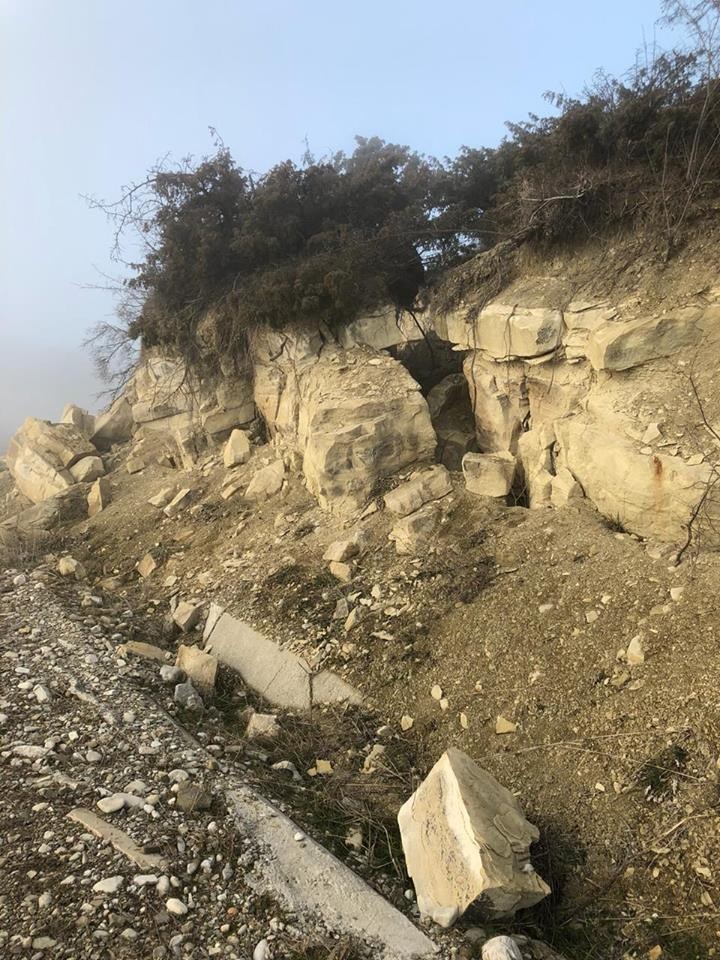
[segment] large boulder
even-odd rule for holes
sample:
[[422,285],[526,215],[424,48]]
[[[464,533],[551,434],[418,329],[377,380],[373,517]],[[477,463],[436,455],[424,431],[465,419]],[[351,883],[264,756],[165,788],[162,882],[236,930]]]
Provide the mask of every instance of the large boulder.
[[464,456],[462,463],[462,468],[467,490],[472,494],[497,498],[507,497],[512,487],[516,471],[516,457],[507,450],[484,454],[470,452]]
[[520,909],[531,906],[549,894],[550,889],[533,869],[529,855],[530,845],[539,838],[539,831],[524,816],[514,795],[458,749],[450,748],[437,762],[421,785],[399,810],[398,819],[407,867],[414,884],[420,913],[443,926],[450,926],[475,900],[492,917],[510,916]]
[[362,345],[378,350],[382,350],[423,340],[428,332],[418,319],[406,311],[398,312],[394,306],[387,306],[372,313],[359,317],[340,331],[339,338],[342,345],[346,348]]
[[564,329],[562,311],[544,306],[524,306],[518,303],[495,301],[482,308],[475,318],[454,314],[449,317],[446,326],[447,337],[461,348],[480,351],[489,358],[497,360],[512,358],[534,358],[553,353],[561,347]]
[[91,438],[92,443],[100,450],[105,450],[115,443],[123,443],[131,438],[134,424],[131,405],[124,395],[119,397],[111,404],[107,410],[95,418],[95,428]]
[[363,507],[381,482],[412,465],[430,461],[435,457],[436,441],[427,406],[419,387],[400,363],[387,356],[377,355],[364,347],[348,351],[326,350],[301,380],[299,394],[298,444],[303,456],[303,469],[308,487],[323,507],[339,513],[352,514]]
[[23,424],[10,441],[6,458],[8,467],[19,490],[34,503],[60,495],[77,482],[71,470],[80,460],[96,456],[96,450],[74,426],[68,423],[56,424],[30,417]]
[[594,369],[615,371],[626,370],[655,359],[671,355],[686,347],[699,343],[701,332],[696,323],[700,316],[697,310],[680,311],[675,315],[646,319],[638,319],[625,322],[609,321],[599,326],[591,333],[588,341],[587,354]]
[[[559,462],[570,471],[602,514],[638,535],[663,541],[676,541],[684,539],[689,524],[713,479],[712,467],[705,463],[691,465],[678,456],[667,455],[659,451],[642,452],[627,436],[621,420],[616,422],[609,416],[601,419],[587,412],[557,420],[555,430],[560,447]],[[713,497],[704,500],[704,509],[697,518],[696,532],[705,527],[712,533],[717,508]]]
[[93,435],[95,428],[95,416],[77,405],[71,403],[66,405],[62,412],[60,419],[60,423],[69,423],[76,427],[80,434],[89,440]]

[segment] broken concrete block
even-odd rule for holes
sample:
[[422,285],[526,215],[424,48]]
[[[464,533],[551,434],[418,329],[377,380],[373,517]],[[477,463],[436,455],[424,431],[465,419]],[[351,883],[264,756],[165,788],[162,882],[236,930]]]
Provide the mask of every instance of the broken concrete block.
[[136,563],[135,568],[142,579],[149,577],[158,567],[157,562],[151,553],[147,553]]
[[534,870],[529,858],[529,846],[540,837],[537,828],[526,820],[514,796],[461,751],[451,748],[437,762],[421,785],[399,810],[398,819],[408,871],[414,883],[420,912],[442,926],[448,927],[478,898],[490,916],[510,916],[520,909],[531,906],[550,893],[550,889]]
[[250,718],[244,735],[249,739],[257,738],[272,739],[281,731],[277,720],[277,716],[273,714],[258,713],[254,712]]
[[498,497],[506,497],[511,490],[516,470],[516,457],[508,451],[482,454],[470,452],[463,457],[462,468],[468,492],[479,496]]
[[250,459],[251,453],[251,446],[248,434],[239,429],[234,429],[228,439],[223,451],[223,460],[225,467],[229,468],[244,464]]
[[105,509],[111,501],[111,494],[110,481],[103,477],[99,477],[93,484],[87,496],[88,510],[88,516],[91,517]]
[[210,696],[214,693],[218,662],[216,658],[194,646],[189,646],[181,644],[178,649],[175,666],[184,671],[187,678],[200,693],[204,697]]
[[395,514],[402,517],[420,509],[424,504],[442,497],[452,491],[452,484],[450,476],[446,468],[440,464],[425,470],[417,472],[407,482],[388,492],[384,498],[386,509]]
[[163,509],[164,514],[171,518],[177,515],[181,510],[189,505],[192,492],[192,488],[182,488]]
[[180,601],[173,612],[172,617],[176,625],[185,633],[190,632],[196,626],[199,621],[201,613],[201,607],[193,604],[187,601]]

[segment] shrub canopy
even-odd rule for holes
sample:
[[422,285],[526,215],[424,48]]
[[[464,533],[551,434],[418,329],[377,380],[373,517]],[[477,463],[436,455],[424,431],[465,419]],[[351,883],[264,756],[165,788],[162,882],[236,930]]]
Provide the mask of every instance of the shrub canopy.
[[336,327],[385,302],[411,310],[421,285],[456,264],[502,241],[554,243],[591,235],[625,224],[650,226],[663,256],[671,256],[696,218],[712,214],[720,189],[720,0],[666,1],[666,18],[685,27],[687,42],[682,49],[649,57],[620,80],[600,73],[579,98],[549,95],[554,114],[508,125],[508,135],[497,147],[463,148],[456,157],[438,161],[376,138],[358,138],[354,152],[317,160],[309,155],[299,164],[286,160],[259,177],[239,167],[222,145],[212,157],[171,169],[159,164],[142,183],[131,185],[117,204],[98,204],[117,221],[118,235],[134,226],[143,240],[143,255],[125,285],[132,305],[127,332],[147,345],[160,344],[178,349],[192,360],[197,351],[197,326],[212,311],[218,352],[240,351],[248,332],[259,325],[281,326],[321,320]]

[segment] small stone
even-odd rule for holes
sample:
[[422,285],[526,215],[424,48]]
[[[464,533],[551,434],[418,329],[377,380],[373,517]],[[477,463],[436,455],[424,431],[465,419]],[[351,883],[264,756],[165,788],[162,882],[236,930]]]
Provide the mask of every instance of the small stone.
[[52,696],[48,688],[42,684],[37,684],[33,689],[33,693],[38,703],[42,704],[50,702]]
[[318,775],[329,775],[333,773],[333,767],[331,762],[327,760],[323,759],[317,759],[315,765],[315,769]]
[[58,563],[57,570],[60,575],[64,577],[72,577],[77,580],[83,580],[87,578],[87,573],[82,563],[71,557],[62,557]]
[[267,939],[262,939],[256,946],[253,952],[253,960],[267,960],[269,953],[269,943]]
[[670,596],[673,601],[679,601],[684,593],[684,587],[682,586],[671,587],[669,592]]
[[86,759],[88,763],[98,763],[102,760],[102,756],[99,752],[92,750],[88,750],[85,755]]
[[133,877],[133,883],[137,886],[156,886],[159,881],[157,876],[153,874],[140,874]]
[[117,793],[103,798],[97,802],[97,807],[104,813],[114,813],[124,808],[126,802],[125,795],[121,793]]
[[166,901],[165,905],[167,912],[175,916],[185,916],[188,912],[188,908],[183,901],[176,898],[170,898]]
[[414,723],[414,718],[406,714],[401,717],[400,724],[402,730],[406,732],[411,729]]
[[182,682],[184,678],[183,670],[174,665],[166,664],[160,667],[160,676],[163,682],[169,685],[176,685]]
[[510,734],[516,732],[518,725],[514,722],[509,720],[502,715],[498,715],[496,719],[495,729],[496,735],[501,735]]
[[352,568],[350,564],[342,562],[332,561],[329,565],[329,571],[335,578],[345,583],[349,583],[352,579]]
[[122,886],[124,882],[124,877],[120,875],[116,875],[108,878],[103,879],[94,884],[93,889],[94,892],[113,894],[117,892]]
[[178,787],[176,801],[177,806],[185,812],[191,813],[200,810],[205,810],[209,809],[212,803],[212,797],[201,785],[193,783],[189,781],[182,781]]
[[632,638],[627,648],[626,655],[626,662],[630,665],[642,665],[645,661],[645,656],[642,641],[642,635],[639,634]]
[[204,707],[203,700],[189,681],[184,683],[177,684],[174,691],[174,701],[184,708],[193,711],[202,711]]
[[180,601],[172,614],[173,620],[178,627],[185,633],[192,631],[199,621],[201,613],[201,608],[187,601]]
[[57,942],[55,939],[44,936],[33,938],[32,943],[32,948],[39,951],[48,950],[54,948]]
[[280,727],[278,723],[276,715],[254,712],[250,718],[244,735],[249,739],[258,738],[272,739],[276,737],[280,731]]
[[148,577],[156,570],[159,565],[151,553],[147,553],[136,563],[135,568],[142,579],[144,579]]
[[442,688],[436,684],[431,689],[431,696],[434,700],[439,701],[442,699],[443,695]]

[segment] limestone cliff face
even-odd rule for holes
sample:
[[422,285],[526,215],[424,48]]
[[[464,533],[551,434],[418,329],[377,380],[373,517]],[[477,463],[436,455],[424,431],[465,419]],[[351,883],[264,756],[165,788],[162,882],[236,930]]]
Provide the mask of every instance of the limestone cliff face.
[[[182,362],[153,350],[145,353],[126,392],[97,418],[69,406],[60,425],[28,420],[12,440],[8,462],[19,489],[36,503],[100,476],[104,467],[96,455],[132,437],[133,451],[127,469],[142,469],[144,459],[161,451],[178,465],[189,468],[238,428],[269,436],[279,458],[302,469],[308,487],[325,509],[341,515],[356,515],[394,476],[438,460],[457,472],[463,467],[471,494],[493,496],[510,488],[531,508],[559,507],[583,494],[612,521],[642,537],[678,542],[702,513],[712,543],[719,506],[709,493],[718,477],[716,440],[688,371],[716,367],[720,358],[720,290],[706,290],[662,311],[597,298],[572,299],[560,280],[529,276],[477,310],[469,302],[443,314],[431,305],[416,318],[387,309],[357,320],[337,337],[321,324],[302,330],[257,330],[243,371],[229,365],[212,379],[197,379]],[[413,356],[422,349],[424,386],[432,385],[426,399],[413,375]],[[427,364],[437,357],[436,377]]]

